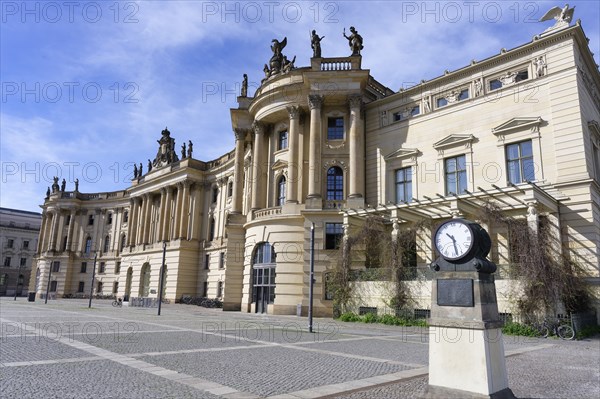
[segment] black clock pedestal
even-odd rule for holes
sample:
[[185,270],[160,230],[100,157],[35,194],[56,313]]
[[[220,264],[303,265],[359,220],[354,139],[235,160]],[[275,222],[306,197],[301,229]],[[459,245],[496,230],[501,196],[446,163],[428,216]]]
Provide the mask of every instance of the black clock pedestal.
[[474,267],[469,271],[465,268],[456,267],[451,270],[446,267],[437,268],[435,263],[431,266],[436,271],[432,287],[432,300],[429,337],[429,384],[424,398],[515,398],[508,385],[503,340],[501,331],[502,323],[499,317],[493,273],[476,272]]

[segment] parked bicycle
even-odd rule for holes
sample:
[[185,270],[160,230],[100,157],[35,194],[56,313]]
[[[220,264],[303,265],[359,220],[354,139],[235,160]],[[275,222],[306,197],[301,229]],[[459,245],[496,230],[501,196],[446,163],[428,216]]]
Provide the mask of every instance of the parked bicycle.
[[123,305],[123,300],[121,298],[117,298],[112,302],[112,306],[115,307],[122,307]]
[[564,340],[573,340],[575,337],[575,332],[570,319],[568,321],[559,319],[552,321],[545,319],[541,322],[534,326],[538,332],[541,337],[547,338],[550,334],[555,335]]

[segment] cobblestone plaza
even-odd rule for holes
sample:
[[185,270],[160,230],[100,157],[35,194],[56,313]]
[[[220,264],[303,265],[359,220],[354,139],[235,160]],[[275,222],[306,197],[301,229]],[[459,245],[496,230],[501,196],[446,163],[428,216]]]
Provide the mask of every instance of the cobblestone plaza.
[[[0,354],[0,398],[213,398],[217,397],[238,398],[276,397],[289,398],[339,397],[350,398],[412,398],[425,391],[427,382],[428,343],[430,339],[457,339],[444,334],[430,335],[427,329],[337,322],[330,319],[315,319],[315,333],[308,333],[306,317],[257,315],[178,304],[163,305],[160,317],[155,308],[112,308],[110,301],[95,300],[89,310],[87,300],[61,300],[29,303],[22,299],[2,298],[0,304],[1,339]],[[510,386],[517,397],[566,397],[593,398],[600,396],[600,340],[566,341],[517,337],[504,337]]]

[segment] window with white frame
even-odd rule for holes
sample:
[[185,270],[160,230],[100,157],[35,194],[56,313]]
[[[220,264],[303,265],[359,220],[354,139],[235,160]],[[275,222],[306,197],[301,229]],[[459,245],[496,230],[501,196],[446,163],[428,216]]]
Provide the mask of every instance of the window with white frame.
[[534,180],[535,176],[532,147],[532,140],[527,140],[522,142],[509,144],[505,146],[507,174],[507,179],[509,183],[516,184]]
[[412,167],[408,167],[395,170],[395,183],[396,203],[406,202],[407,203],[412,201]]
[[459,194],[463,194],[467,188],[467,180],[466,159],[465,155],[464,155],[444,159],[446,195]]

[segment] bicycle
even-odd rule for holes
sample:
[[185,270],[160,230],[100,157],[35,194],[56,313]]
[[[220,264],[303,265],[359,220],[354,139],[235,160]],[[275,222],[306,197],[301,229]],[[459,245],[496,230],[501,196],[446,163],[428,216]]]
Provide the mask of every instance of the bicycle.
[[543,322],[534,326],[538,332],[541,337],[546,338],[551,334],[555,335],[564,340],[573,340],[575,337],[575,332],[570,322],[566,324],[559,319],[555,321],[550,321],[546,318]]
[[123,300],[121,298],[117,298],[112,302],[112,306],[115,307],[122,307],[123,305]]

